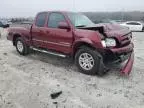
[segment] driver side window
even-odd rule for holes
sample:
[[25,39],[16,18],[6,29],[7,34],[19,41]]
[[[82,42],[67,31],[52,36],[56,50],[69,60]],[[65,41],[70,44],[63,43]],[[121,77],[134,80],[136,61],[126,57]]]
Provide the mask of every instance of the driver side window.
[[63,15],[60,13],[50,13],[48,23],[48,27],[51,28],[58,28],[58,26],[60,22],[66,22],[64,15]]

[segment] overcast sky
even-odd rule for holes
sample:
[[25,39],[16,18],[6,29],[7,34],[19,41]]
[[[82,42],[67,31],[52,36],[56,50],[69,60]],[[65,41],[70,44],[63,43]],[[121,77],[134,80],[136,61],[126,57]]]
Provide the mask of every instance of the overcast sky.
[[97,11],[95,12],[100,11],[144,11],[144,0],[0,0],[0,17],[9,17],[13,16],[20,17],[18,16],[23,17],[34,16],[37,12],[41,11],[52,10],[60,10],[77,11]]

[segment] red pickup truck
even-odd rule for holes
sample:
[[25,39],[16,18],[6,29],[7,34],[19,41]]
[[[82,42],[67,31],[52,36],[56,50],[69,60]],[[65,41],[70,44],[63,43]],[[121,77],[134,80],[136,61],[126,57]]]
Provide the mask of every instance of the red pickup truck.
[[47,12],[42,12],[38,13],[33,24],[31,26],[23,27],[13,27],[9,28],[9,32],[7,38],[7,39],[12,41],[18,52],[22,55],[27,55],[30,51],[30,49],[59,56],[64,57],[71,57],[75,59],[75,62],[78,67],[82,73],[94,75],[94,74],[103,75],[110,69],[107,66],[107,64],[115,63],[116,64],[122,63],[127,60],[127,62],[123,68],[121,69],[121,73],[125,74],[129,74],[131,72],[134,59],[134,54],[133,52],[134,46],[131,40],[132,38],[132,34],[130,30],[117,25],[107,24],[99,24],[97,25],[93,23],[89,18],[84,15],[80,13],[69,12],[53,11],[49,11]]

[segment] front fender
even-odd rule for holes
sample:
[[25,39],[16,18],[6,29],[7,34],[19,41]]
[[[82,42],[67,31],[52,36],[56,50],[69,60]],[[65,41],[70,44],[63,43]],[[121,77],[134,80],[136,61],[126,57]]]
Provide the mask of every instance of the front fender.
[[80,39],[75,41],[73,45],[73,54],[75,54],[75,53],[79,47],[85,45],[92,48],[97,49],[98,52],[100,48],[101,50],[102,45],[101,47],[101,43],[97,43],[97,42],[90,40],[92,39],[86,38],[80,38]]
[[84,45],[84,43],[87,44],[92,45],[90,46],[94,47],[94,43],[90,40],[87,38],[82,38],[80,39],[75,41],[73,45],[73,47],[75,47],[83,43]]

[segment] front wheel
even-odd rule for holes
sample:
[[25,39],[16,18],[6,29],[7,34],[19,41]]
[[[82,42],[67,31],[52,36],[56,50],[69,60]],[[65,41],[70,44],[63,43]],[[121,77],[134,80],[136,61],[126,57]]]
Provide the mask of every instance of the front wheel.
[[82,73],[90,75],[94,75],[96,74],[101,75],[101,76],[105,74],[104,69],[104,65],[102,61],[101,55],[96,51],[88,47],[81,47],[78,51],[75,56],[75,62],[78,67]]
[[21,37],[20,37],[16,39],[16,48],[19,54],[22,55],[27,55],[29,52],[29,48],[22,39]]

